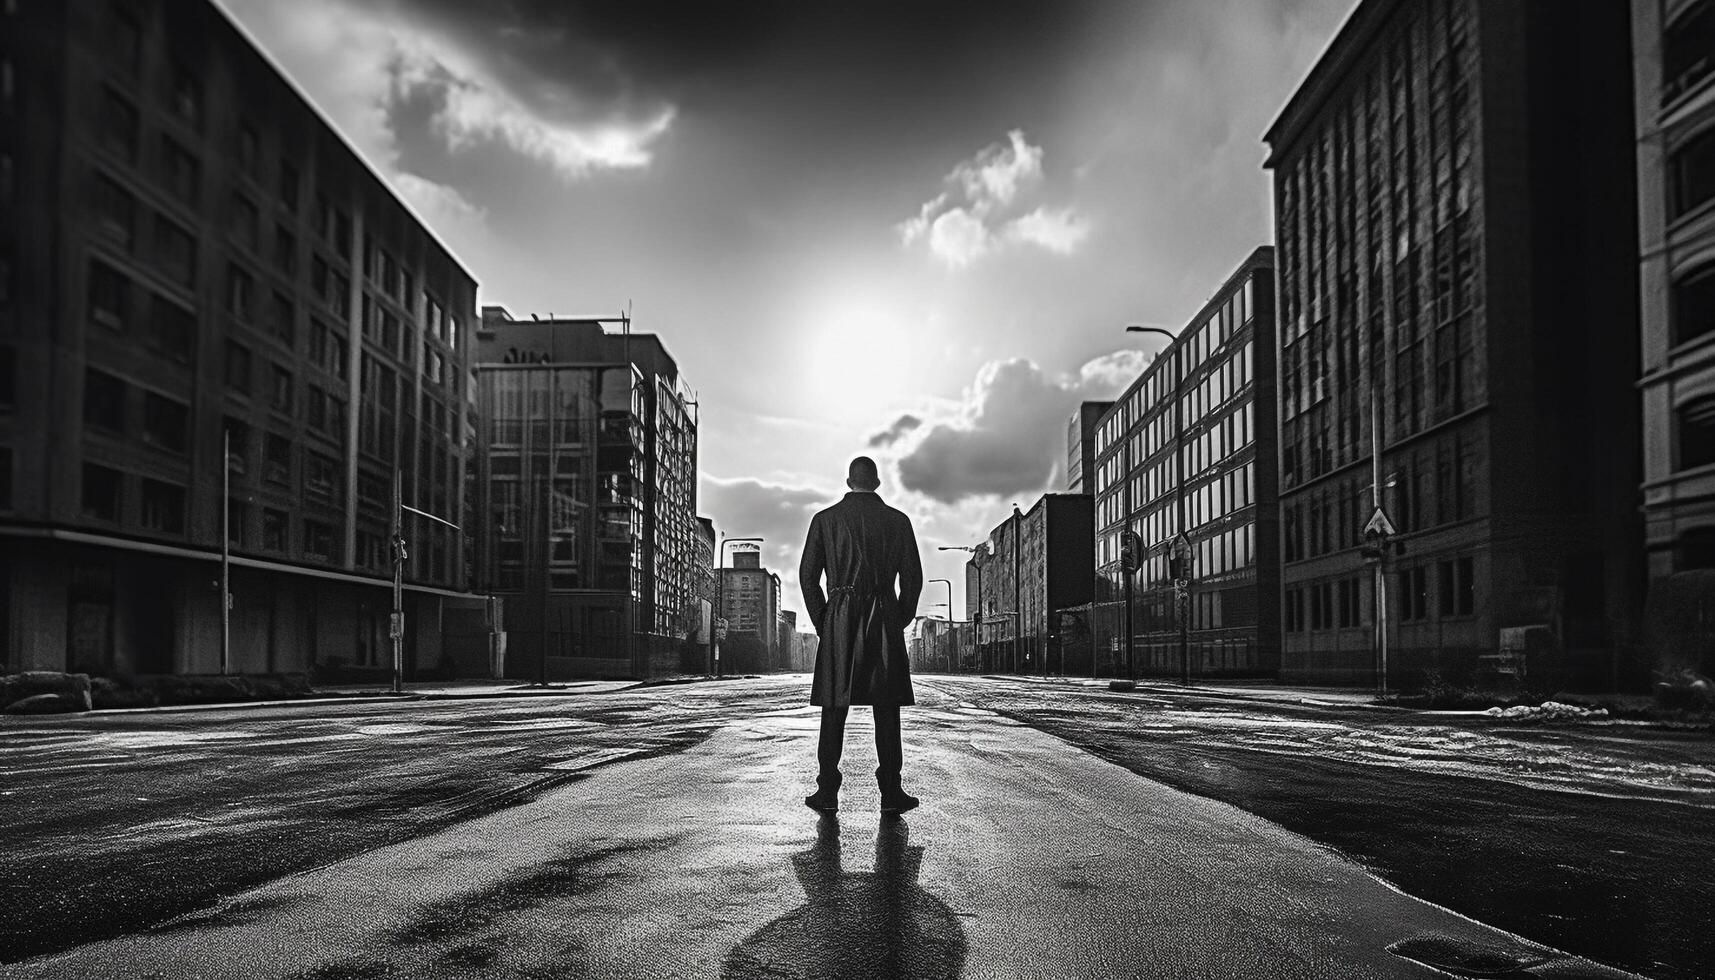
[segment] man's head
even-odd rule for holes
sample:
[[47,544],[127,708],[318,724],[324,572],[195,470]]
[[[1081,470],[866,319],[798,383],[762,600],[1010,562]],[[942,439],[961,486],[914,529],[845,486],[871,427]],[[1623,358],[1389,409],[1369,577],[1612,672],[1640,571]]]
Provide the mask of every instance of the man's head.
[[847,487],[854,491],[874,491],[879,487],[880,481],[876,464],[872,459],[866,456],[859,456],[852,460],[848,468]]

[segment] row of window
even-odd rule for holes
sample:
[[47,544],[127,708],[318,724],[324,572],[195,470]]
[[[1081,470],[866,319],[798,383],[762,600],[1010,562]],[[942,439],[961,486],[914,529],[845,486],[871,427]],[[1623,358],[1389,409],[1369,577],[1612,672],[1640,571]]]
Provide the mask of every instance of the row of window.
[[[1391,610],[1402,624],[1430,620],[1432,609],[1438,619],[1473,616],[1476,612],[1475,562],[1469,555],[1406,568],[1393,573],[1390,585]],[[1368,585],[1369,576],[1352,576],[1285,589],[1283,593],[1282,626],[1287,633],[1373,626],[1373,596]]]

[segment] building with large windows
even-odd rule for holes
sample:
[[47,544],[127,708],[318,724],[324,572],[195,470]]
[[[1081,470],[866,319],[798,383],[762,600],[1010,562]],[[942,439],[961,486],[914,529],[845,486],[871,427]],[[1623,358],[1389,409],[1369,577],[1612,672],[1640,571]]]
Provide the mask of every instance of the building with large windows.
[[719,568],[721,614],[728,622],[726,637],[721,642],[721,671],[727,674],[776,670],[780,631],[780,577],[762,565],[760,547],[753,545],[733,545],[732,566]]
[[1634,1],[1633,10],[1641,247],[1642,389],[1645,437],[1643,499],[1649,570],[1652,580],[1694,569],[1715,569],[1715,1],[1669,3]]
[[[1280,456],[1285,640],[1283,680],[1375,684],[1385,639],[1393,682],[1518,668],[1515,652],[1528,646],[1556,651],[1543,662],[1604,682],[1617,674],[1634,638],[1640,574],[1636,206],[1628,13],[1623,4],[1456,0],[1367,0],[1359,5],[1268,131],[1278,241]],[[1386,517],[1396,530],[1383,555],[1388,632],[1378,635],[1374,568],[1363,562],[1361,533],[1376,507],[1375,472]]]
[[[469,273],[214,3],[70,1],[6,5],[0,16],[0,670],[68,669],[109,675],[281,671],[390,673],[390,534],[395,499],[457,522],[470,402],[466,364],[477,289]],[[463,539],[454,529],[406,516],[404,671],[446,667],[440,622],[445,601],[465,598]],[[223,532],[231,553],[230,647],[223,665],[220,566]]]
[[[1147,676],[1271,676],[1279,665],[1277,515],[1275,506],[1274,329],[1273,248],[1257,247],[1102,416],[1094,438],[1095,615],[1092,630],[1098,670]],[[1144,546],[1135,575],[1123,571],[1122,536],[1129,529]],[[1131,665],[1126,664],[1126,589],[1131,587]]]
[[475,529],[475,577],[481,588],[507,600],[509,676],[651,676],[700,667],[705,645],[696,637],[703,530],[696,516],[696,403],[658,336],[607,330],[594,319],[515,320],[503,307],[485,305],[474,357],[479,418],[478,450],[467,520]]

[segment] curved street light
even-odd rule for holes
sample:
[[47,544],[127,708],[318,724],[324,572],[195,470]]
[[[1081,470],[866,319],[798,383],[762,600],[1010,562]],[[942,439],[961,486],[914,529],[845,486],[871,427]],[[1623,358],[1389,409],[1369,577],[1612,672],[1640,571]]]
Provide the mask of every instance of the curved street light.
[[[718,549],[717,562],[717,603],[714,620],[724,619],[724,559],[726,546],[734,543],[747,542],[762,543],[765,539],[757,536],[741,537],[728,537],[723,532]],[[715,622],[711,620],[711,642],[713,675],[718,679],[721,675],[721,664],[719,640],[715,638],[718,631]]]
[[[1172,367],[1175,428],[1174,454],[1175,458],[1175,505],[1178,540],[1188,541],[1185,512],[1184,434],[1185,424],[1182,391],[1184,371],[1183,348],[1177,345],[1178,335],[1161,327],[1131,323],[1124,328],[1127,333],[1154,333],[1167,338],[1175,356]],[[1183,561],[1181,567],[1185,588],[1183,600],[1175,581],[1175,617],[1178,621],[1181,684],[1189,684],[1188,638],[1189,600],[1189,561]],[[1132,520],[1130,439],[1128,435],[1125,444],[1127,457],[1125,478],[1126,498],[1126,520],[1128,531]],[[1132,661],[1132,638],[1129,620],[1132,595],[1132,584],[1128,574],[1126,588],[1128,620],[1126,642],[1128,670]],[[1131,679],[1135,682],[1135,670],[1131,670]]]

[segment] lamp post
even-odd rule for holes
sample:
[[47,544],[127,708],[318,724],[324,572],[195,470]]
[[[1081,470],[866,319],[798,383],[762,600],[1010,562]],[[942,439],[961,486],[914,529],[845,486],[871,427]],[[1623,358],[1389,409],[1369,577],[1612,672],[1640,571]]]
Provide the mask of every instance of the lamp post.
[[946,585],[948,598],[946,604],[949,627],[949,632],[951,628],[953,601],[952,583],[949,579],[941,578],[929,579],[930,585],[938,582]]
[[[1177,555],[1177,564],[1170,558],[1169,567],[1173,574],[1174,603],[1179,635],[1179,653],[1182,684],[1189,684],[1188,635],[1190,572],[1190,558],[1185,512],[1184,433],[1185,424],[1182,391],[1184,368],[1182,348],[1177,345],[1178,336],[1163,328],[1135,324],[1124,327],[1126,332],[1159,334],[1168,339],[1174,355],[1172,367],[1175,428],[1174,450],[1175,462],[1175,502],[1177,537],[1172,546]],[[1131,478],[1128,471],[1126,475],[1128,492]],[[1131,517],[1128,511],[1127,524],[1129,529]],[[1128,435],[1127,446],[1129,452],[1130,439]]]
[[[975,615],[972,620],[975,645],[980,667],[981,653],[980,632],[983,620],[982,602],[983,598],[982,577],[982,570],[988,555],[984,544],[966,546],[937,546],[938,551],[963,551],[972,555],[970,562],[977,572],[977,607]],[[967,607],[969,607],[969,597],[967,597]]]
[[718,623],[724,619],[724,563],[725,549],[728,544],[747,542],[761,544],[765,539],[757,536],[739,537],[727,537],[723,532],[717,554],[717,601],[715,622],[710,625],[717,637],[714,643],[712,672],[717,679],[721,676],[721,666],[719,628]]
[[1021,558],[1021,536],[1023,515],[1015,501],[1011,517],[1013,531],[1011,544],[1013,572],[1014,600],[1014,622],[1012,652],[1012,673],[1022,673],[1021,655],[1022,651],[1021,574],[1020,564]]

